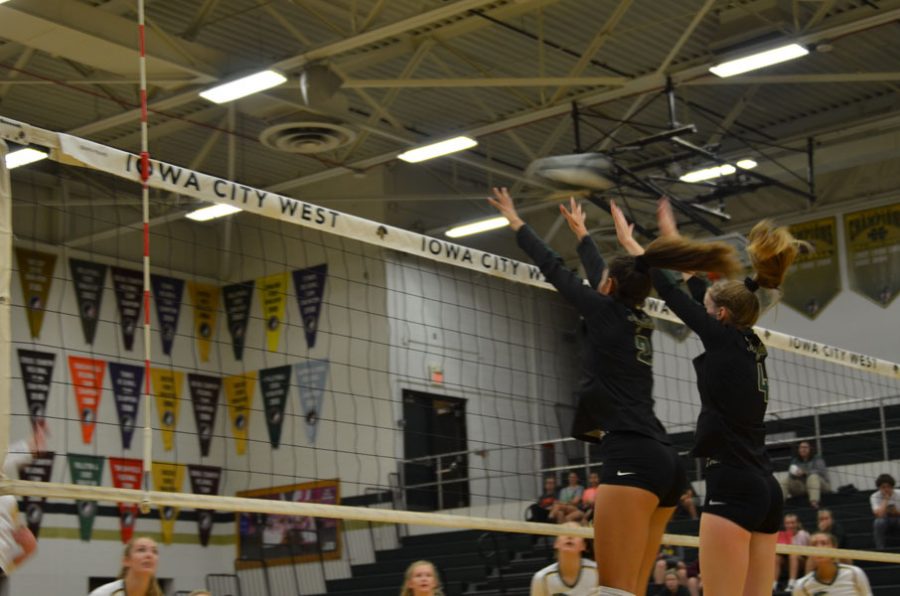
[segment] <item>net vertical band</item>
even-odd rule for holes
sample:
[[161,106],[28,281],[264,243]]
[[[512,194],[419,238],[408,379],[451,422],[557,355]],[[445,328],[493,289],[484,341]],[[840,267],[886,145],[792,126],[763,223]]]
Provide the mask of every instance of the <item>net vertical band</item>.
[[5,158],[8,150],[6,142],[0,138],[0,464],[5,461],[9,440],[10,414],[10,397],[11,327],[10,314],[12,262],[12,209],[11,184]]

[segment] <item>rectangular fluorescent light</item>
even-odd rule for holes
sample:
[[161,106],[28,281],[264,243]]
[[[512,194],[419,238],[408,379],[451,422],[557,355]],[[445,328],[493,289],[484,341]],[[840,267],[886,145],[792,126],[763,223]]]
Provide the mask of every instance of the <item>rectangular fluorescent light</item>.
[[463,136],[453,138],[407,151],[398,155],[398,158],[409,163],[416,163],[460,151],[473,147],[477,145],[477,141],[471,138]]
[[[30,148],[25,148],[8,153],[5,157],[5,162],[7,169],[11,169],[30,164],[48,158],[48,153]],[[5,0],[0,0],[1,3]]]
[[200,93],[200,96],[212,102],[219,104],[225,103],[253,94],[275,87],[287,81],[285,76],[273,70],[265,70],[209,89]]
[[684,182],[693,183],[717,178],[734,174],[738,168],[748,170],[757,166],[757,163],[751,159],[744,159],[737,162],[737,168],[730,164],[724,164],[693,171],[683,175],[679,179]]
[[717,76],[724,78],[740,74],[798,58],[806,55],[810,52],[804,47],[798,44],[791,44],[755,54],[726,62],[712,67],[708,70]]
[[478,221],[454,227],[445,232],[446,237],[457,238],[480,233],[491,230],[497,229],[508,225],[508,220],[504,217],[501,216]]
[[192,220],[202,222],[229,215],[243,210],[239,209],[241,208],[226,204],[216,204],[211,206],[199,209],[186,214],[185,217]]

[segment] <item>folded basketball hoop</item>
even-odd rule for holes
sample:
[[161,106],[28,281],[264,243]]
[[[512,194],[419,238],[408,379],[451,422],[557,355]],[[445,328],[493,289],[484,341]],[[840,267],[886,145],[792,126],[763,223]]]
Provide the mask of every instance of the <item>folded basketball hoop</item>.
[[614,178],[615,168],[612,160],[606,155],[599,153],[583,153],[545,157],[532,161],[525,172],[526,177],[533,181],[558,188],[562,190],[583,190],[602,191],[610,189],[616,185]]

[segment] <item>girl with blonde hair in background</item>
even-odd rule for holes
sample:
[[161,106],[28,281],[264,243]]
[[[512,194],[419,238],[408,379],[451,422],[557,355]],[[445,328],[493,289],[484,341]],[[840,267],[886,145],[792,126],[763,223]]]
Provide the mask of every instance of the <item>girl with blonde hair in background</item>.
[[435,567],[431,562],[424,560],[420,560],[411,564],[406,570],[400,596],[442,596],[444,594],[439,576]]
[[148,537],[134,537],[125,547],[119,579],[99,587],[91,592],[89,596],[165,596],[156,580],[156,574],[159,556],[156,542]]

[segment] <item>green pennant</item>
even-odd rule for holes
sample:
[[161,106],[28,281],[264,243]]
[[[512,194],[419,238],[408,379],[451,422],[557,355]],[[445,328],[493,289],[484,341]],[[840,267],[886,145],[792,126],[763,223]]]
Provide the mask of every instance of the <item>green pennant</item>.
[[[97,486],[101,485],[104,460],[103,456],[70,454],[68,456],[69,467],[73,485]],[[84,501],[78,500],[76,504],[80,527],[80,538],[84,541],[90,541],[94,521],[97,511],[97,501]]]

